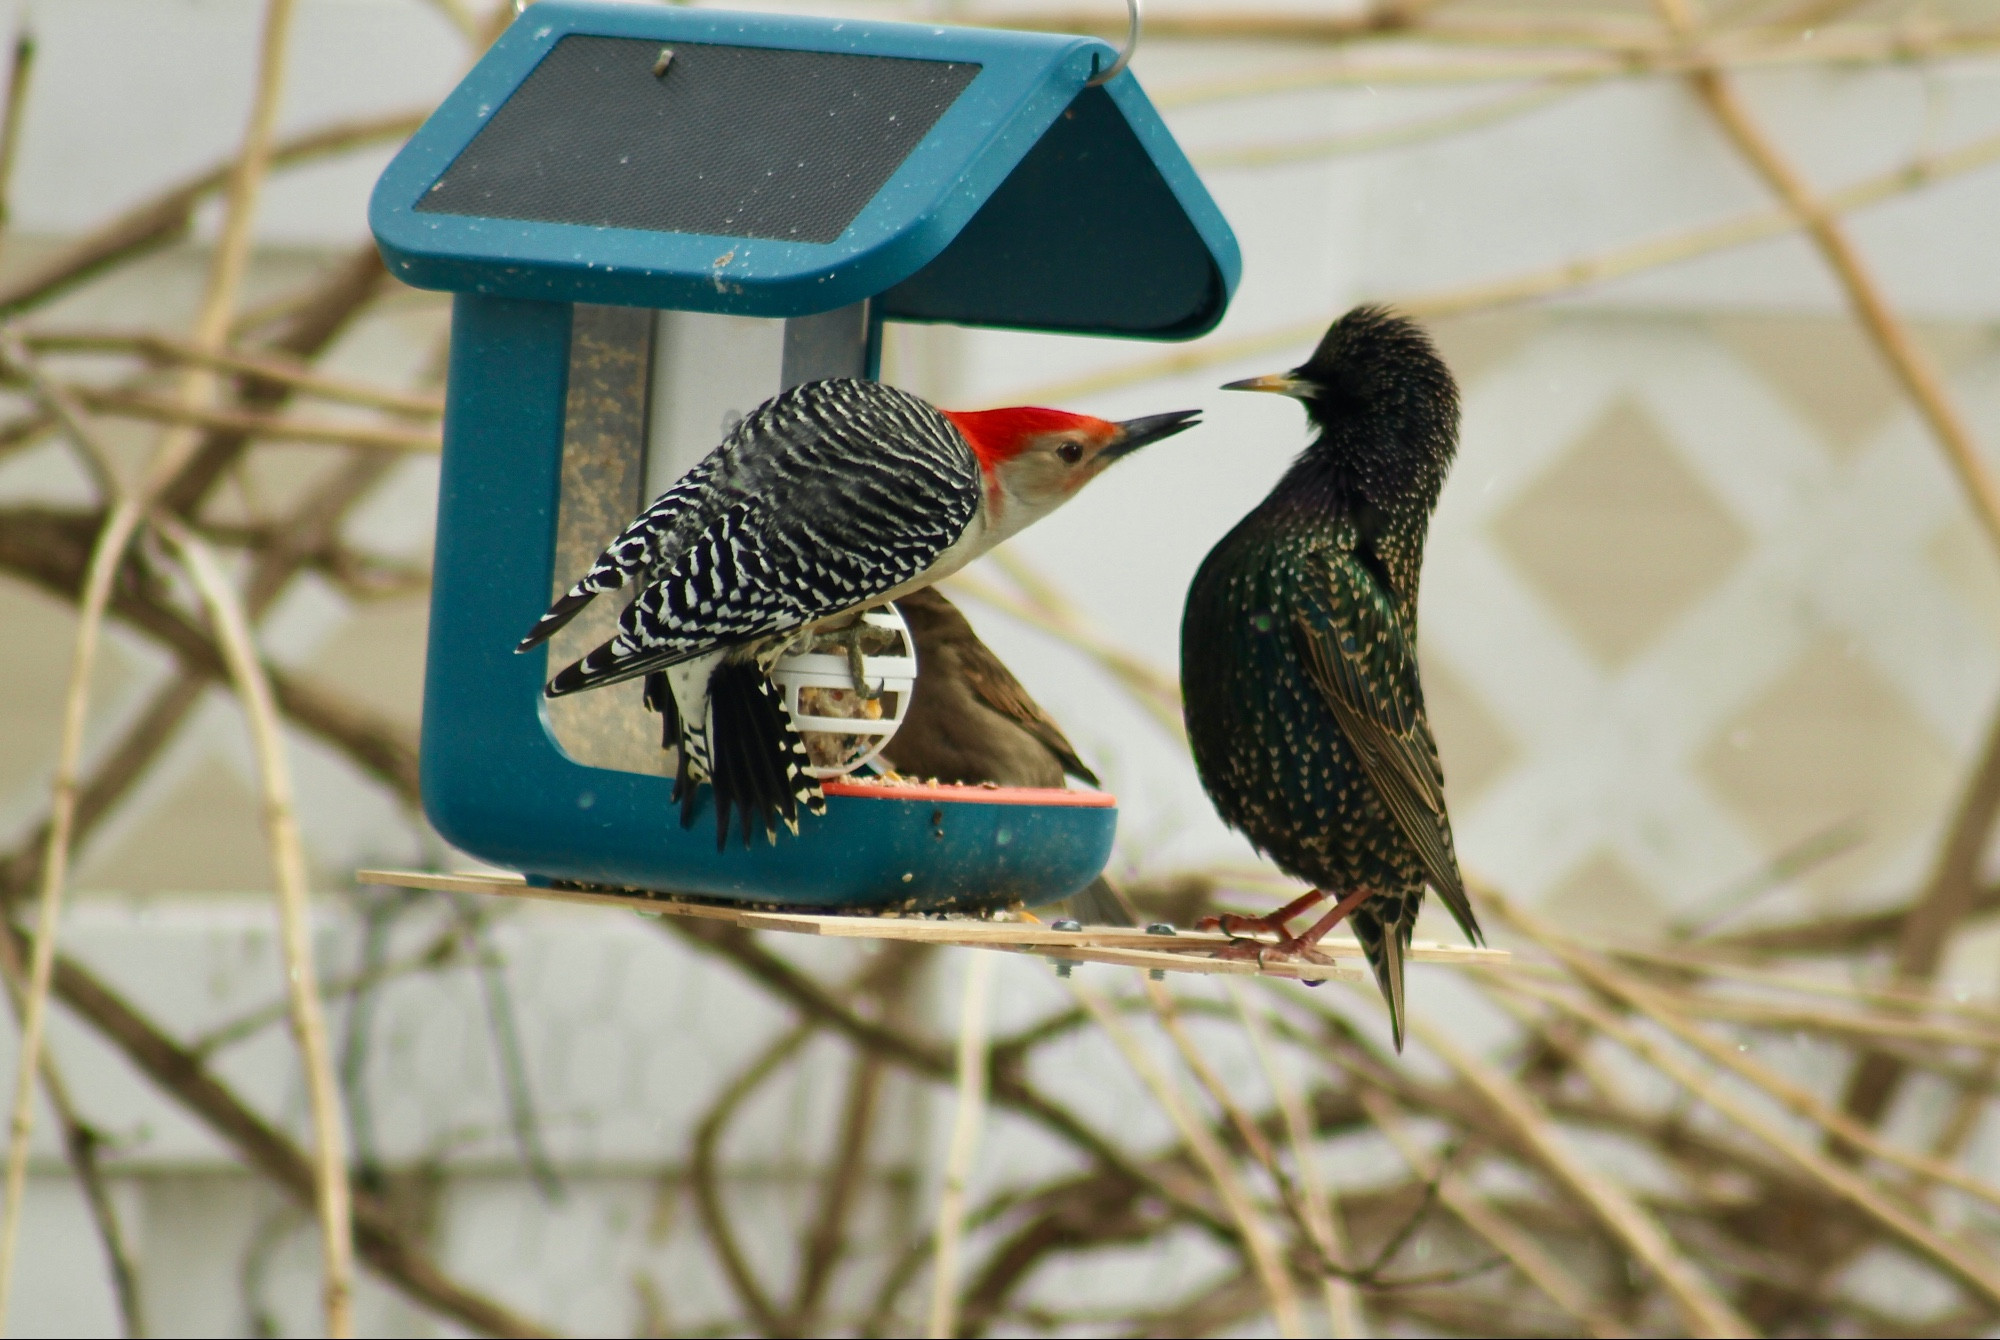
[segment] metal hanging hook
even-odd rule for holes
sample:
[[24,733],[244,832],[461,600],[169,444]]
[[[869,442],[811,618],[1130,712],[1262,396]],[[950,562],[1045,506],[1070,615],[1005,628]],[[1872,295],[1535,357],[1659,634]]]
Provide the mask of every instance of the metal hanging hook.
[[1125,43],[1116,60],[1107,70],[1089,80],[1086,87],[1095,87],[1107,83],[1126,69],[1139,43],[1142,26],[1142,0],[1126,0],[1128,12],[1128,31]]

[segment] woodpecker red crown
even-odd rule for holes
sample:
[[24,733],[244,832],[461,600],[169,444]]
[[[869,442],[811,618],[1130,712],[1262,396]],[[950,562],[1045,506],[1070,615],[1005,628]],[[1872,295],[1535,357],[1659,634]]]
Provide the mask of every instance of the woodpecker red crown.
[[1092,416],[1039,407],[1009,407],[991,410],[962,412],[942,411],[972,446],[983,471],[990,472],[1024,451],[1038,438],[1066,430],[1083,429],[1101,440],[1107,439],[1118,431],[1118,425]]

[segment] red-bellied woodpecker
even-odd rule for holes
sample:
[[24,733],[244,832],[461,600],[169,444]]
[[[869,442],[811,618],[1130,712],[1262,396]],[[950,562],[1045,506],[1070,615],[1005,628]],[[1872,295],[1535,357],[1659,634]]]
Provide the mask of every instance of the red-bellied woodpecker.
[[953,413],[883,383],[841,378],[800,384],[767,401],[621,533],[587,574],[544,615],[516,650],[527,651],[553,635],[593,598],[635,580],[641,584],[614,637],[548,681],[550,697],[648,675],[648,704],[661,711],[681,753],[676,789],[684,825],[693,822],[695,784],[709,781],[717,794],[719,840],[739,807],[747,841],[755,814],[773,839],[778,817],[795,830],[799,804],[820,813],[824,804],[803,747],[765,671],[795,640],[948,575],[1062,504],[1114,460],[1194,424],[1198,410],[1115,422],[1038,407]]

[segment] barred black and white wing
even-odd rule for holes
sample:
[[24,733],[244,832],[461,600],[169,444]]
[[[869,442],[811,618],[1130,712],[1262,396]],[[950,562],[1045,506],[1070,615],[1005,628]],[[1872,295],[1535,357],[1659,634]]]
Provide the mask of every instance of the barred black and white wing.
[[633,570],[610,561],[609,571],[646,570],[646,583],[621,617],[619,634],[550,680],[548,692],[557,695],[616,682],[717,650],[808,625],[880,598],[926,573],[962,538],[980,509],[981,471],[973,451],[949,420],[922,399],[879,383],[838,378],[792,388],[755,410],[716,454],[700,496],[691,502],[685,542],[649,557],[632,547]]
[[585,575],[542,616],[515,649],[523,653],[547,641],[598,595],[620,589],[626,582],[647,572],[674,544],[690,518],[699,513],[723,452],[720,448],[702,459],[634,520],[617,537]]

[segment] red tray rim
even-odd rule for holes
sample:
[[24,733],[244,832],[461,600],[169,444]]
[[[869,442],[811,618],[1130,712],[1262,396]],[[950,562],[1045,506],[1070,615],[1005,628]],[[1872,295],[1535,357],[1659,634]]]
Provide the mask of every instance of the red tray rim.
[[1116,808],[1116,797],[1110,793],[1067,789],[944,784],[875,784],[828,780],[821,784],[826,795],[878,799],[927,802],[1014,805],[1033,805],[1078,808]]

